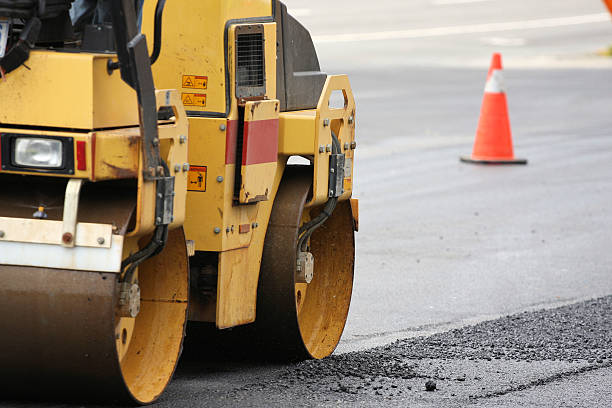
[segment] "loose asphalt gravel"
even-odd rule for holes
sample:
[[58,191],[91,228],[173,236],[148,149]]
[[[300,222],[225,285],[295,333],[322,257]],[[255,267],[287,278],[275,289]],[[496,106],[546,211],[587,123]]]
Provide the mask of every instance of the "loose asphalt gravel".
[[[321,361],[309,361],[262,371],[260,363],[229,365],[212,363],[204,370],[197,361],[183,360],[174,382],[158,407],[183,407],[196,401],[203,406],[464,406],[520,406],[527,401],[530,406],[608,406],[612,403],[612,390],[608,387],[596,387],[609,382],[607,375],[612,366],[612,296],[560,307],[518,314],[430,336],[396,341],[389,345],[368,350],[337,355]],[[551,387],[564,388],[563,382],[570,382],[565,388],[571,395],[555,392],[549,396]],[[211,381],[205,388],[201,388],[202,376],[209,376]],[[594,381],[584,381],[585,376],[594,376]],[[572,398],[573,402],[563,405]]]
[[[612,295],[561,307],[521,313],[425,337],[400,340],[388,345],[367,350],[335,355],[324,360],[281,365],[255,360],[245,361],[243,353],[233,353],[229,346],[224,353],[198,354],[198,343],[187,341],[185,352],[173,382],[156,407],[183,407],[206,406],[210,407],[363,406],[459,407],[466,406],[537,406],[606,407],[612,405]],[[60,403],[5,402],[1,406],[28,406],[53,407],[66,406]]]

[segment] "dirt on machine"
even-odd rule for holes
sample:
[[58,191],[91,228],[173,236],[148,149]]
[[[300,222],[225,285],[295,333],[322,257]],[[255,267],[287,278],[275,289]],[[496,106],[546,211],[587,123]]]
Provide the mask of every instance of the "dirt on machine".
[[[188,322],[207,323],[219,331],[247,326],[258,348],[281,359],[327,358],[336,348],[346,323],[352,291],[359,203],[354,199],[355,103],[348,77],[323,73],[310,35],[279,0],[146,1],[122,0],[24,0],[19,2],[0,0],[0,359],[1,395],[151,404],[163,393],[177,367]],[[343,103],[330,103],[337,96]]]

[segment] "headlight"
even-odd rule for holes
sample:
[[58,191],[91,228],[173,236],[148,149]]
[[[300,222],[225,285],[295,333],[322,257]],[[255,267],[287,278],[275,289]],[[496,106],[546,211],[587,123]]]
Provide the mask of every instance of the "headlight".
[[63,149],[62,142],[58,140],[37,138],[16,138],[14,142],[14,164],[18,166],[28,167],[51,168],[63,168]]

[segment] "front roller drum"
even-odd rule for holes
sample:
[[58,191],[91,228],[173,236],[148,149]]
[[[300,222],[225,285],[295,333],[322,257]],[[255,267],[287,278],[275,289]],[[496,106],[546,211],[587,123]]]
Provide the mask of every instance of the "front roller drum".
[[[264,246],[258,292],[256,329],[267,351],[275,358],[297,360],[312,358],[319,359],[329,356],[335,349],[342,335],[348,314],[352,292],[355,254],[354,227],[352,212],[348,201],[339,202],[331,217],[310,238],[310,251],[314,257],[314,275],[311,283],[301,283],[297,273],[298,252],[297,248],[299,228],[307,217],[304,207],[312,186],[312,172],[310,168],[304,170],[298,167],[288,167],[284,176],[274,204]],[[318,212],[314,208],[313,215]]]
[[[139,266],[138,276],[141,293],[140,311],[136,319],[121,317],[117,314],[120,286],[118,274],[0,265],[0,335],[0,392],[5,396],[48,398],[115,401],[143,404],[151,403],[162,393],[172,376],[180,354],[186,320],[188,285],[187,255],[183,230],[170,231],[167,246],[161,254]],[[124,257],[129,254],[124,247]]]

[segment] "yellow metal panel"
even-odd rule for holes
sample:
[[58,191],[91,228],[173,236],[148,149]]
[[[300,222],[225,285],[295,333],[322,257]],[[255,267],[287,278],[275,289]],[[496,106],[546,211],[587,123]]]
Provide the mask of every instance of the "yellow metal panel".
[[[202,118],[190,118],[189,149],[189,161],[191,165],[199,167],[206,167],[206,191],[189,191],[187,195],[187,212],[185,224],[185,228],[187,239],[195,241],[196,251],[215,251],[220,252],[249,246],[253,235],[253,224],[257,221],[260,205],[239,206],[234,203],[235,164],[226,164],[226,151],[227,123],[226,119]],[[252,227],[246,232],[247,225]]]
[[[322,204],[328,200],[329,172],[329,148],[323,153],[319,153],[318,146],[331,146],[332,142],[331,132],[334,131],[340,142],[344,154],[350,161],[350,165],[346,172],[350,181],[344,185],[350,188],[339,199],[346,200],[352,195],[352,178],[354,151],[350,146],[355,140],[355,103],[349,80],[345,74],[335,76],[328,76],[320,99],[317,108],[316,139],[315,147],[317,152],[314,157],[313,198],[308,204],[310,206]],[[330,98],[335,91],[344,93],[345,105],[341,108],[330,107]],[[344,147],[348,142],[349,148]]]
[[273,163],[264,163],[254,164],[246,166],[242,166],[242,184],[240,194],[240,199],[241,203],[253,203],[263,201],[268,201],[274,176],[277,165],[277,161]]
[[92,140],[92,145],[88,145],[88,155],[95,151],[95,156],[93,166],[90,159],[88,163],[88,167],[93,167],[90,172],[90,178],[96,181],[115,179],[138,178],[138,174],[140,151],[140,133],[139,128],[130,128],[96,133]]
[[29,69],[22,66],[7,76],[6,80],[0,82],[0,122],[9,124],[84,129],[129,126],[138,124],[138,114],[136,94],[131,88],[121,81],[119,72],[109,76],[105,66],[110,56],[82,53],[68,53],[41,51],[33,51],[27,63]]
[[277,46],[277,27],[276,23],[264,23],[265,51],[266,85],[266,99],[277,99],[276,88]]
[[[252,236],[254,229],[252,224],[256,221],[259,209],[258,205],[241,206],[235,205],[233,198],[234,178],[234,171],[235,165],[223,165],[219,171],[219,163],[213,160],[208,167],[207,192],[188,192],[187,205],[187,216],[185,224],[188,239],[195,241],[196,251],[215,251],[220,252],[250,246]],[[217,174],[222,175],[223,181],[217,182]]]
[[279,118],[279,100],[266,100],[264,101],[258,101],[248,102],[245,106],[245,122],[260,121],[264,120],[277,119]]
[[[156,86],[163,88],[174,88],[181,92],[202,94],[206,94],[206,106],[187,106],[188,111],[226,112],[225,37],[226,23],[230,20],[271,16],[272,10],[271,0],[171,0],[165,5],[164,20],[177,22],[177,24],[163,24],[163,44],[160,58],[153,67]],[[147,35],[149,47],[153,46],[153,26],[156,1],[146,0],[143,15],[143,32]],[[188,84],[184,87],[184,75],[207,77],[206,89],[195,90]],[[271,36],[270,46],[276,48]],[[271,73],[273,80],[275,73],[275,67]]]
[[217,300],[217,325],[220,329],[253,322],[256,316],[255,312],[257,297],[257,290],[264,242],[273,204],[284,170],[285,166],[279,162],[275,176],[270,200],[249,206],[259,208],[253,221],[260,226],[253,230],[250,247],[221,253],[219,257],[219,274]]
[[[189,118],[189,163],[193,166],[207,166],[206,192],[192,191],[187,192],[187,214],[185,224],[186,239],[195,241],[197,251],[221,251],[223,235],[220,230],[223,226],[224,208],[224,201],[226,178],[225,154],[226,134],[220,127],[226,125],[226,119],[217,119]],[[218,182],[217,177],[222,177],[224,182]],[[215,228],[219,228],[219,233],[215,234]]]
[[279,155],[289,156],[294,155],[312,155],[319,151],[315,149],[315,140],[317,115],[315,110],[304,111],[284,112],[280,114],[279,152]]
[[245,127],[242,148],[247,160],[251,160],[251,155],[255,156],[256,163],[242,162],[240,194],[239,199],[241,203],[251,203],[267,200],[274,180],[278,157],[278,134],[279,100],[274,100],[248,102],[245,107]]
[[93,57],[93,73],[92,77],[93,85],[93,94],[92,129],[100,129],[110,127],[121,127],[135,125],[139,124],[137,93],[121,79],[119,70],[114,71],[112,75],[108,75],[108,56],[97,55]]
[[218,328],[222,329],[252,322],[255,320],[256,303],[252,298],[252,291],[249,290],[253,283],[248,280],[253,280],[255,276],[248,273],[249,265],[249,248],[241,248],[235,250],[223,252],[219,255],[219,265],[218,274],[216,322]]

